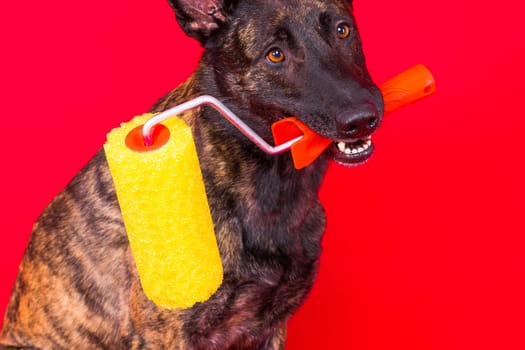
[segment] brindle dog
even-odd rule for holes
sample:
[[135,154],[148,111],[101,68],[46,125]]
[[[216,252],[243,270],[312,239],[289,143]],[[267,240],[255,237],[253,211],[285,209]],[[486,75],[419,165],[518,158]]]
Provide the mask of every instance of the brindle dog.
[[270,125],[284,116],[295,115],[320,134],[335,140],[333,146],[311,165],[301,170],[295,170],[289,153],[276,156],[266,155],[211,108],[203,107],[184,115],[194,134],[224,269],[224,283],[208,301],[183,310],[169,310],[158,307],[146,298],[140,286],[104,153],[100,151],[45,210],[35,225],[11,298],[0,339],[0,347],[35,349],[279,349],[284,347],[286,322],[308,294],[316,276],[325,221],[317,193],[329,159],[346,164],[362,163],[372,154],[369,138],[380,122],[383,112],[382,96],[367,72],[350,0],[170,0],[178,21],[187,34],[199,40],[205,49],[199,67],[187,81],[160,100],[152,111],[161,111],[198,95],[209,94],[219,98],[257,132],[271,142]]

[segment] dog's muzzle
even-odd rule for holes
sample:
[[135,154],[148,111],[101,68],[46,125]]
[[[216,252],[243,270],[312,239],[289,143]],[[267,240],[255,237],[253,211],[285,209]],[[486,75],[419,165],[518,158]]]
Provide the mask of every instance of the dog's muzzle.
[[338,139],[334,141],[335,151],[334,159],[338,162],[344,165],[355,165],[360,164],[369,159],[372,154],[374,149],[371,136],[377,129],[381,120],[381,114],[373,103],[365,103],[356,108],[351,108],[336,116],[336,124]]

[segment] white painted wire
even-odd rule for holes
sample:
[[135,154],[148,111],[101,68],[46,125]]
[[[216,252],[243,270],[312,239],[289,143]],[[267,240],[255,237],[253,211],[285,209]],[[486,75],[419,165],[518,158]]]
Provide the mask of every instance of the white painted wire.
[[145,144],[150,146],[153,142],[152,137],[152,130],[154,126],[169,118],[174,117],[188,110],[196,108],[202,105],[209,105],[216,109],[224,117],[231,123],[240,130],[241,133],[243,134],[265,152],[272,155],[282,153],[290,149],[293,144],[304,137],[300,136],[277,146],[273,146],[269,144],[215,97],[208,95],[203,95],[178,105],[160,113],[154,116],[147,121],[142,128],[142,132]]

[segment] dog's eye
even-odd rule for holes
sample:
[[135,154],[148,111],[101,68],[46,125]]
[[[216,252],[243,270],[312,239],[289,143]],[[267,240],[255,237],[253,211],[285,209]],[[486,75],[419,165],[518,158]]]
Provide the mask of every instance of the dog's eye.
[[273,48],[267,53],[266,57],[270,62],[275,63],[280,63],[284,61],[285,60],[285,56],[282,50],[278,48]]
[[343,39],[345,39],[349,37],[350,33],[350,29],[349,25],[345,23],[342,23],[337,26],[337,34],[338,38]]

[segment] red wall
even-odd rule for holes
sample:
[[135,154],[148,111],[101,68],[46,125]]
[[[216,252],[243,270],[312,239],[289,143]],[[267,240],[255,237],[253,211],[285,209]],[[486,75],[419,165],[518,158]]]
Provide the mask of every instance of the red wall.
[[[347,169],[332,165],[320,194],[327,210],[328,222],[319,280],[307,302],[290,323],[288,349],[525,349],[524,325],[525,305],[525,246],[522,199],[525,195],[522,136],[525,126],[522,98],[525,54],[525,28],[518,0],[491,4],[470,0],[453,2],[404,0],[394,1],[354,0],[371,72],[378,83],[417,63],[425,63],[435,74],[439,89],[437,95],[389,115],[375,138],[376,154],[366,166]],[[194,68],[200,52],[195,42],[182,36],[165,1],[126,0],[78,2],[59,0],[48,2],[30,0],[0,4],[0,98],[2,109],[0,260],[0,315],[4,309],[32,224],[41,210],[103,143],[107,131],[133,116],[145,112],[158,97],[182,81]]]

